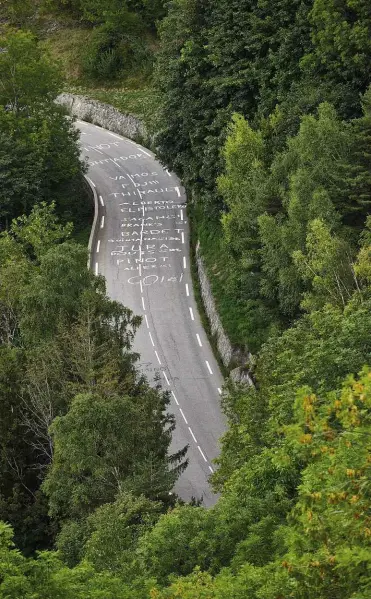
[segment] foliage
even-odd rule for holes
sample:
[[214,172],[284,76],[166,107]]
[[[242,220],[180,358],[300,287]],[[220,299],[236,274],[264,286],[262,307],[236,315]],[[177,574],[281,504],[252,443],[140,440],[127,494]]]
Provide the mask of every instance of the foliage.
[[61,84],[58,72],[45,54],[39,48],[34,37],[28,33],[10,30],[9,34],[1,36],[0,41],[2,51],[0,55],[0,75],[2,83],[0,94],[0,105],[13,112],[18,116],[20,112],[30,114],[31,109],[36,110],[40,104],[47,105],[56,97]]
[[362,93],[366,90],[369,80],[368,64],[371,55],[370,28],[371,9],[367,0],[315,0],[310,15],[310,20],[312,27],[312,36],[314,44],[314,52],[304,59],[324,71],[331,79],[338,78],[347,80]]
[[60,108],[53,103],[61,84],[57,68],[41,50],[32,34],[11,30],[0,42],[6,51],[0,53],[0,74],[2,83],[0,94],[0,136],[1,142],[0,161],[1,169],[0,216],[2,226],[8,226],[11,219],[24,214],[29,214],[32,207],[38,202],[55,200],[59,214],[65,217],[72,214],[74,218],[87,212],[85,208],[80,208],[78,202],[71,202],[69,195],[73,194],[81,198],[81,176],[84,171],[78,146],[78,134],[73,125],[62,113]]
[[115,14],[114,19],[106,17],[106,21],[100,26],[95,28],[84,54],[82,62],[83,72],[89,79],[105,80],[116,79],[124,72],[128,73],[139,65],[142,65],[149,56],[144,44],[139,41],[144,32],[137,15],[121,8],[119,15]]
[[[210,510],[176,501],[169,493],[184,465],[185,452],[169,453],[174,419],[168,412],[169,395],[149,386],[137,371],[132,345],[140,319],[105,295],[104,281],[86,270],[86,251],[72,241],[68,218],[76,219],[66,197],[69,179],[75,181],[82,172],[73,128],[52,104],[60,84],[54,65],[29,34],[10,31],[0,44],[9,51],[0,53],[2,80],[0,123],[1,221],[7,232],[0,236],[0,399],[0,517],[15,526],[16,551],[9,526],[0,524],[0,595],[6,597],[131,597],[159,599],[356,599],[370,596],[370,449],[371,364],[370,75],[370,6],[365,0],[282,0],[276,1],[175,0],[169,3],[140,0],[49,0],[47,10],[82,23],[83,61],[86,79],[101,83],[94,96],[147,117],[161,160],[180,174],[188,190],[194,239],[199,238],[221,318],[233,342],[254,351],[254,388],[228,383],[221,402],[229,424],[211,481],[220,498]],[[130,89],[128,72],[135,69],[134,85],[150,72],[155,20],[161,19],[154,82],[145,92]],[[6,10],[15,23],[23,22],[30,6],[7,2]],[[125,90],[104,89],[106,81],[127,78]],[[55,544],[57,551],[29,556]]]
[[121,397],[102,398],[91,394],[81,395],[75,397],[67,414],[56,418],[51,427],[54,449],[53,463],[42,486],[49,499],[51,515],[60,519],[73,518],[77,519],[87,515],[104,503],[113,501],[118,493],[126,490],[138,495],[144,493],[148,498],[165,500],[177,477],[178,469],[171,471],[168,467],[169,462],[180,461],[181,455],[168,458],[167,453],[175,420],[170,416],[165,414],[168,398],[160,395],[156,390],[144,389],[138,391],[135,398]]
[[[129,599],[132,595],[133,589],[127,585],[120,579],[109,573],[98,573],[88,564],[83,564],[72,570],[66,567],[58,558],[57,554],[52,552],[43,552],[35,559],[26,559],[14,546],[12,539],[12,529],[7,525],[0,522],[0,596],[9,599],[15,599],[21,597],[25,599],[47,599],[52,596],[57,599],[97,599],[101,597],[108,599]],[[137,589],[136,598],[143,599],[148,596],[144,589]]]
[[[161,46],[158,56],[156,74],[160,95],[156,140],[163,160],[179,172],[196,204],[194,226],[198,234],[223,322],[232,340],[256,351],[270,335],[299,315],[303,297],[312,284],[299,273],[292,254],[305,248],[309,222],[315,218],[323,218],[336,232],[344,224],[340,237],[351,243],[351,253],[355,251],[358,235],[369,209],[367,162],[369,141],[366,100],[361,118],[359,95],[365,92],[370,80],[367,65],[369,30],[369,9],[364,2],[326,4],[318,1],[276,2],[274,8],[267,2],[190,2],[177,1],[169,4],[169,11],[160,27]],[[217,266],[214,256],[225,242],[222,261]],[[205,228],[213,230],[206,236]]]
[[[72,227],[59,225],[52,207],[44,205],[35,208],[29,217],[20,217],[0,239],[0,267],[2,275],[1,300],[2,317],[1,338],[1,357],[3,366],[0,379],[4,389],[2,400],[2,453],[1,468],[2,484],[0,505],[2,518],[7,517],[16,525],[17,540],[22,536],[22,546],[29,548],[27,526],[40,527],[40,532],[34,532],[32,541],[44,546],[53,530],[45,515],[46,503],[40,499],[39,490],[46,469],[55,455],[53,466],[48,475],[49,488],[53,487],[53,476],[58,478],[52,501],[63,517],[72,517],[74,504],[77,516],[89,514],[89,502],[79,502],[68,482],[74,487],[72,472],[77,466],[64,461],[80,454],[81,472],[86,476],[81,481],[80,494],[90,498],[90,511],[109,497],[106,486],[109,477],[112,500],[121,487],[136,493],[168,501],[168,493],[182,467],[183,451],[168,458],[167,453],[174,424],[173,417],[165,413],[169,397],[150,387],[135,371],[136,354],[131,352],[134,334],[141,321],[131,311],[106,297],[104,283],[86,269],[86,249],[67,239]],[[102,452],[100,464],[89,473],[85,468],[98,458],[94,451]],[[18,510],[30,510],[28,521],[22,521]],[[35,522],[40,517],[45,519],[45,526]],[[91,431],[85,425],[90,418]],[[100,451],[95,443],[103,443]],[[55,419],[55,428],[48,429]],[[80,435],[85,428],[86,438]],[[63,493],[57,494],[61,484]],[[143,434],[146,430],[146,443]]]
[[145,0],[106,0],[102,3],[95,0],[81,0],[74,2],[67,0],[46,0],[44,3],[48,9],[58,14],[61,12],[82,20],[85,26],[95,26],[90,35],[86,35],[86,43],[82,49],[82,56],[76,55],[82,78],[86,81],[108,81],[123,79],[129,75],[132,70],[139,69],[148,74],[151,69],[152,52],[149,43],[152,35],[155,21],[163,15],[163,1],[149,2]]

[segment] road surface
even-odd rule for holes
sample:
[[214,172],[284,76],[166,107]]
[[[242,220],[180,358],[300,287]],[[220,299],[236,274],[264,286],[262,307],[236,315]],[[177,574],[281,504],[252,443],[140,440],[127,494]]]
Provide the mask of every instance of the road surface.
[[173,437],[172,452],[189,444],[188,456],[189,465],[176,484],[175,490],[182,499],[202,498],[205,506],[212,506],[216,500],[207,480],[213,471],[213,459],[219,454],[219,440],[225,429],[225,420],[220,407],[220,396],[223,379],[202,326],[195,301],[190,270],[189,239],[185,194],[177,177],[163,168],[150,151],[129,140],[89,123],[76,121],[81,133],[82,154],[88,159],[89,168],[88,175],[96,188],[99,199],[99,230],[92,249],[92,262],[95,273],[105,276],[109,296],[125,305],[144,318],[136,337],[134,349],[141,354],[140,368],[151,381],[159,373],[163,387],[171,392],[171,411],[176,416],[176,429]]

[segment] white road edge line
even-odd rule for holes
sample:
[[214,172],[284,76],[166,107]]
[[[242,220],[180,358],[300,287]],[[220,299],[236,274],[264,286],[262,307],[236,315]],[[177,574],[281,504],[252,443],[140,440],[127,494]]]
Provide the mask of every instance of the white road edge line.
[[198,444],[197,448],[198,446],[198,449],[202,456],[205,462],[207,462],[207,459],[204,454],[200,446]]
[[153,347],[155,347],[155,342],[154,344],[153,338],[151,332],[149,332],[149,336]]
[[155,353],[158,361],[161,366],[162,364],[162,363],[156,350],[155,349]]
[[137,148],[143,152],[145,154],[150,157],[152,156],[147,152],[140,146],[137,145]]
[[172,390],[172,394],[177,405],[178,407],[179,405],[179,403],[173,391]]
[[104,201],[101,195],[99,196],[100,202],[102,207],[104,207]]
[[189,285],[187,284],[185,284],[186,290],[186,294],[188,298],[190,294],[189,291]]
[[117,135],[116,134],[112,132],[108,132],[108,134],[122,141],[122,138]]
[[88,181],[94,186],[92,187],[96,187],[96,186],[92,180],[88,177],[87,176]]
[[206,364],[210,374],[211,374],[212,376],[213,372],[208,361],[206,359]]
[[192,436],[195,443],[197,444],[197,440],[191,428],[189,427],[188,426],[189,430],[189,431]]
[[193,310],[190,306],[189,309],[192,321],[193,321],[195,320]]
[[182,416],[186,424],[188,425],[188,422],[184,414],[184,413],[181,408],[179,408]]
[[105,216],[103,215],[101,219],[101,223],[100,228],[103,229],[104,227],[105,220]]
[[101,241],[99,240],[98,240],[96,249],[96,253],[99,253],[100,249],[100,245]]
[[199,335],[200,334],[196,334],[197,339],[200,347],[204,347],[202,345],[201,339]]

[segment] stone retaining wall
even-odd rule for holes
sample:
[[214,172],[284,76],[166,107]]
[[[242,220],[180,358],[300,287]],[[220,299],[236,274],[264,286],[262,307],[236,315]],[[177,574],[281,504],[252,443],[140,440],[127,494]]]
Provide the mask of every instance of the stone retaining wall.
[[57,98],[57,103],[65,107],[70,114],[80,119],[100,126],[106,129],[138,142],[151,145],[151,139],[145,126],[141,120],[132,115],[123,113],[108,104],[103,103],[89,98],[85,96],[81,96],[68,93],[62,93]]
[[206,314],[209,321],[212,335],[216,338],[217,349],[220,356],[225,367],[229,368],[233,365],[238,366],[231,371],[230,375],[233,381],[253,385],[253,383],[247,369],[247,364],[251,361],[252,357],[249,353],[245,354],[239,350],[233,347],[224,329],[218,313],[208,277],[200,249],[200,244],[198,243],[196,249],[196,261],[201,294]]

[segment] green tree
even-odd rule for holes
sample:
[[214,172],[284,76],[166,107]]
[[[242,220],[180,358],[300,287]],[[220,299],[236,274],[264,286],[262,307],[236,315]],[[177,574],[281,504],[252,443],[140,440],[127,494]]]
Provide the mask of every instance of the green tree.
[[11,31],[6,35],[1,35],[0,42],[2,50],[0,54],[0,76],[2,83],[0,90],[0,105],[11,111],[16,115],[25,114],[30,114],[34,109],[38,109],[42,105],[47,105],[54,100],[58,93],[61,85],[61,78],[59,72],[51,61],[42,51],[33,35],[19,30],[20,31]]
[[150,499],[166,501],[178,475],[184,466],[181,462],[185,451],[169,456],[167,452],[171,441],[171,433],[175,426],[173,417],[165,413],[169,400],[167,395],[149,388],[143,382],[140,395],[136,398],[117,396],[103,399],[91,394],[77,396],[66,415],[56,418],[51,427],[54,444],[54,455],[52,465],[43,484],[44,491],[49,498],[51,515],[61,520],[69,518],[80,518],[88,515],[102,504],[114,501],[118,493],[126,490],[138,495],[143,494]]
[[136,553],[140,538],[153,527],[163,510],[163,504],[159,502],[153,502],[143,496],[136,497],[130,494],[123,494],[119,495],[114,503],[104,505],[96,510],[88,519],[88,524],[90,531],[90,535],[85,545],[84,550],[85,559],[94,565],[96,571],[106,571],[117,572],[125,581],[133,580],[138,574],[138,557]]
[[315,0],[310,15],[314,48],[313,54],[305,58],[305,62],[311,62],[331,79],[343,80],[348,81],[357,88],[358,93],[363,93],[369,83],[369,62],[371,55],[371,31],[370,27],[371,9],[367,0]]
[[348,243],[340,238],[331,235],[329,228],[321,219],[315,219],[309,223],[305,254],[299,250],[293,253],[293,259],[304,280],[310,283],[311,290],[305,293],[301,304],[304,309],[308,310],[320,309],[326,302],[344,309],[358,284],[354,269],[352,250]]
[[371,180],[369,167],[371,158],[371,88],[368,88],[362,99],[363,116],[352,121],[353,150],[349,162],[344,165],[343,182],[343,195],[349,198],[348,201],[349,223],[354,227],[359,230],[364,226],[366,217],[370,210],[370,192]]
[[15,548],[12,539],[12,529],[1,521],[0,526],[0,596],[9,599],[49,599],[51,596],[56,599],[97,599],[101,597],[108,599],[130,599],[133,595],[133,591],[138,599],[147,599],[150,585],[152,581],[145,582],[141,585],[134,588],[128,585],[121,579],[107,572],[98,573],[88,564],[82,564],[73,569],[67,568],[60,560],[56,552],[41,552],[36,559],[26,558]]
[[84,166],[80,159],[80,150],[78,146],[78,133],[71,121],[64,116],[61,110],[54,102],[61,86],[59,70],[41,50],[35,38],[29,33],[10,30],[0,41],[3,50],[0,54],[0,76],[2,83],[0,93],[0,137],[1,141],[0,160],[1,171],[0,214],[3,226],[9,226],[10,220],[23,214],[29,214],[33,205],[39,202],[56,200],[58,213],[64,217],[66,212],[74,216],[86,213],[86,209],[80,207],[77,202],[71,200],[71,196],[80,200],[82,184],[81,176],[84,171]]
[[[136,372],[135,366],[138,356],[131,351],[134,334],[141,321],[131,311],[106,297],[103,279],[95,277],[86,267],[86,249],[68,239],[72,226],[62,226],[56,217],[53,206],[43,204],[34,208],[30,216],[15,220],[9,230],[0,236],[0,268],[2,284],[0,290],[0,307],[2,317],[0,323],[0,381],[3,391],[1,395],[1,461],[0,514],[14,525],[17,543],[24,551],[31,552],[35,547],[46,548],[55,533],[55,523],[51,525],[46,513],[47,505],[39,490],[45,471],[52,459],[54,449],[49,427],[55,417],[65,415],[73,398],[78,393],[99,393],[102,399],[116,397],[120,393],[129,397],[133,406],[144,395],[150,414],[162,404],[155,391],[151,392]],[[142,427],[146,416],[143,411]],[[156,422],[168,423],[160,418]]]
[[282,314],[291,317],[296,315],[305,288],[293,259],[293,252],[304,251],[307,237],[308,225],[312,219],[321,218],[334,231],[338,230],[340,225],[340,215],[345,218],[348,213],[348,202],[339,192],[340,180],[343,173],[343,165],[349,161],[352,147],[352,138],[349,126],[340,122],[333,107],[324,103],[318,110],[318,117],[306,116],[302,118],[299,133],[288,141],[287,149],[276,156],[271,168],[274,187],[280,195],[283,209],[276,217],[266,214],[259,218],[260,229],[262,270],[264,275],[261,287],[261,293],[272,301],[278,300]]
[[340,599],[352,596],[366,597],[370,590],[371,546],[370,541],[371,533],[368,515],[370,507],[370,450],[371,378],[369,369],[365,368],[358,378],[349,377],[340,392],[333,392],[324,397],[319,397],[305,390],[298,396],[295,412],[295,424],[287,428],[286,436],[292,452],[297,451],[308,464],[303,472],[298,501],[292,513],[291,526],[283,531],[288,548],[285,565],[291,576],[298,580],[297,597],[326,598],[332,595]]

